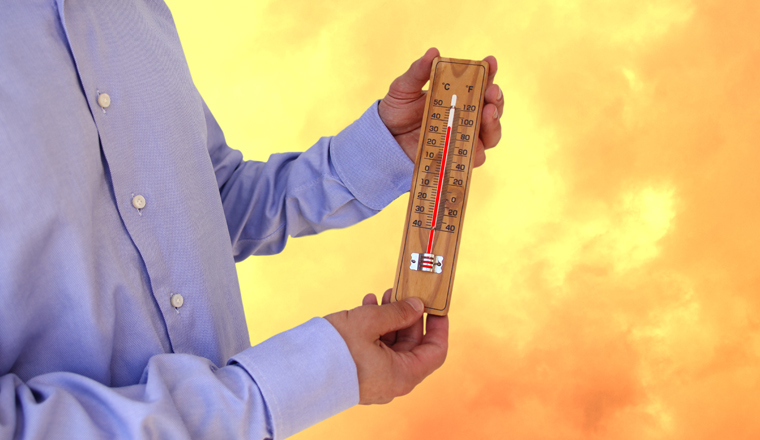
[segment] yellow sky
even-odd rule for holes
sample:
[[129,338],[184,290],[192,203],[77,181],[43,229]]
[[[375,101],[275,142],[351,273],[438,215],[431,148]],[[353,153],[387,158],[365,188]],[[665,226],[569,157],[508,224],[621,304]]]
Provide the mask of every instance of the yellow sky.
[[[304,150],[322,136],[336,134],[385,93],[391,81],[430,46],[438,46],[443,56],[477,59],[493,54],[500,60],[497,81],[505,93],[502,142],[473,177],[451,310],[451,347],[446,365],[413,392],[385,407],[357,407],[297,435],[298,439],[464,438],[577,439],[677,439],[760,438],[760,424],[752,417],[760,406],[758,355],[760,351],[760,221],[758,167],[760,154],[760,40],[756,37],[760,6],[756,1],[681,0],[420,2],[374,1],[204,2],[170,2],[197,87],[224,129],[229,145],[242,150],[247,159],[264,160],[273,152]],[[404,195],[379,215],[351,228],[293,240],[278,256],[252,257],[237,266],[253,344],[311,318],[358,305],[367,292],[382,293],[393,281],[407,202]]]

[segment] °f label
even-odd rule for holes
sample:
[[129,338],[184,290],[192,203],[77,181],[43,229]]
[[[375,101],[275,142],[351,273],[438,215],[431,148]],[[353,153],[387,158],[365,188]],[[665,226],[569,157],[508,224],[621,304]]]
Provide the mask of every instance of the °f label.
[[488,75],[488,62],[474,61],[439,57],[434,60],[421,131],[401,249],[392,298],[396,301],[413,296],[422,298],[428,313],[439,315],[448,314],[475,151],[479,133],[481,114]]

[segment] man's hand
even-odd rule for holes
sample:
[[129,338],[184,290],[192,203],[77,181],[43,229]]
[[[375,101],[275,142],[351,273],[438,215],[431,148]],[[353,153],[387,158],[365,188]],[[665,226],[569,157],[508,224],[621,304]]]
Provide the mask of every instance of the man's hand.
[[357,366],[360,396],[360,404],[380,404],[390,402],[393,398],[407,394],[426,377],[443,364],[448,349],[448,317],[427,316],[427,330],[423,335],[423,316],[424,304],[417,298],[411,298],[400,302],[390,303],[391,289],[383,295],[383,305],[377,305],[377,299],[373,293],[365,296],[361,307],[324,316],[344,339]]
[[[436,48],[430,48],[424,56],[413,63],[408,71],[393,81],[387,94],[379,104],[379,116],[404,151],[413,162],[416,158],[417,150],[427,91],[421,90],[429,80],[433,59],[440,55]],[[480,133],[475,152],[475,166],[481,166],[486,160],[485,150],[496,146],[501,138],[500,116],[503,112],[504,100],[501,89],[493,81],[497,71],[497,62],[495,57],[489,56],[483,60],[489,62],[489,76],[487,81]]]

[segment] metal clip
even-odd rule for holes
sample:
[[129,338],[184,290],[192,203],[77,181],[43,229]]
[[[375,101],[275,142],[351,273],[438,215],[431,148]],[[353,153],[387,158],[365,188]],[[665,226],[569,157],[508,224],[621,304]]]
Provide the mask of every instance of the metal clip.
[[427,253],[423,253],[421,258],[419,253],[411,253],[411,260],[410,269],[417,271],[418,270],[429,272],[442,273],[443,256],[437,256]]

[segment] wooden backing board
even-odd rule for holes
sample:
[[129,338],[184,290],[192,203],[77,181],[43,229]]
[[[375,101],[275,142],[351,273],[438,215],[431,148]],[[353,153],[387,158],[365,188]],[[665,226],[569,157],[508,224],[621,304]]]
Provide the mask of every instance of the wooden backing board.
[[[474,163],[474,152],[479,134],[484,97],[487,84],[489,66],[487,62],[438,57],[433,62],[418,148],[401,248],[391,300],[398,301],[408,297],[418,297],[424,301],[427,313],[442,316],[446,315],[449,310],[470,180]],[[434,229],[431,254],[444,257],[438,273],[413,270],[413,252],[421,255],[427,251],[432,226]],[[444,148],[451,98],[455,93],[457,97],[453,128],[448,150]],[[445,165],[440,201],[435,205],[442,161]],[[448,151],[447,157],[443,158],[443,151]]]

